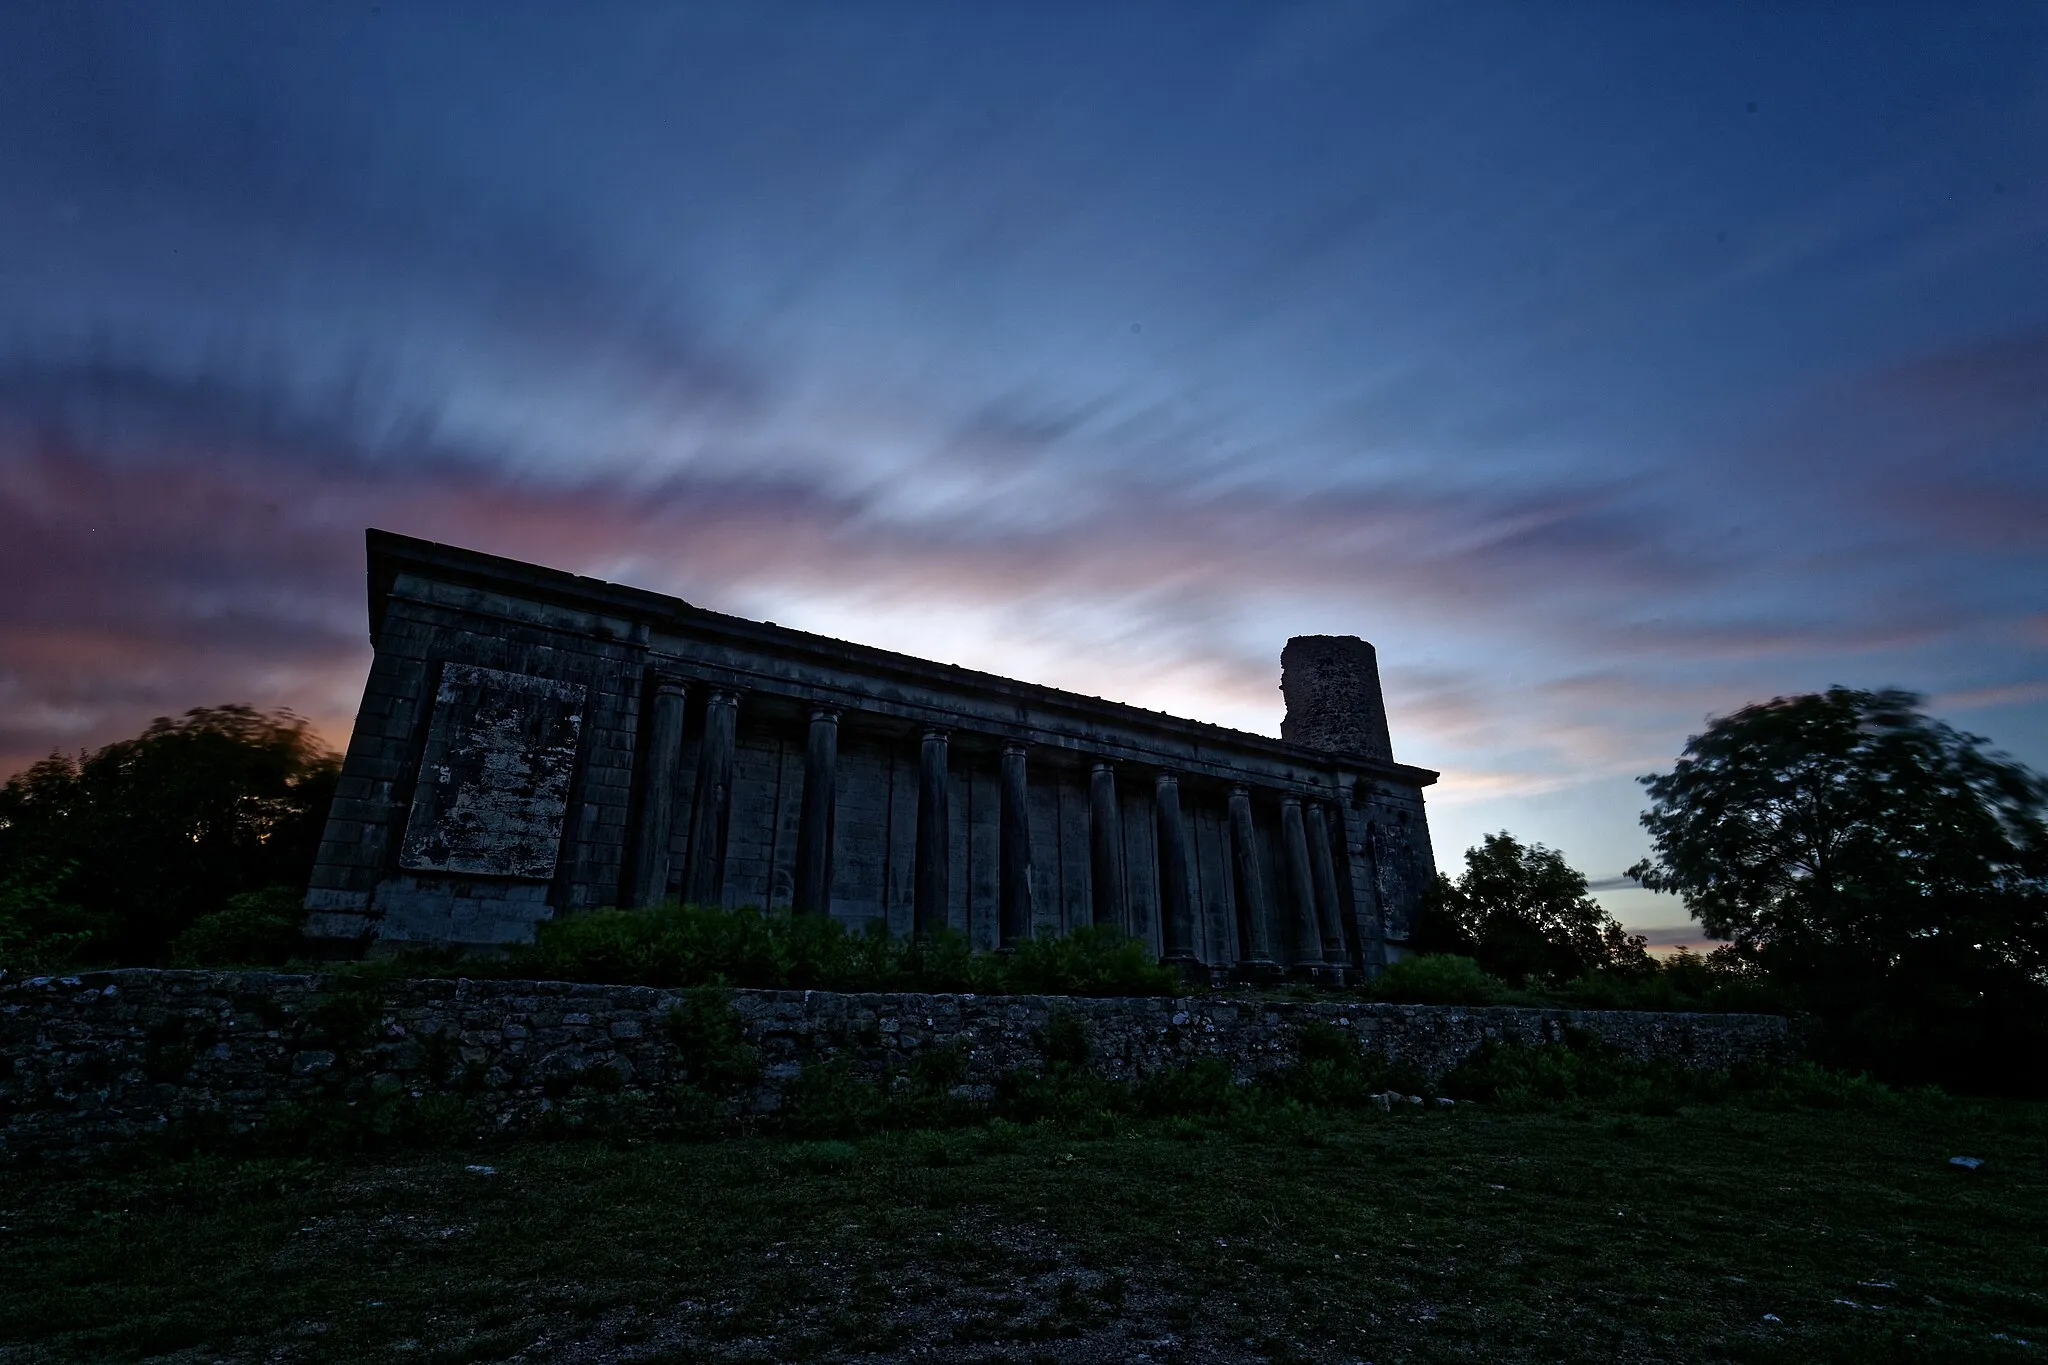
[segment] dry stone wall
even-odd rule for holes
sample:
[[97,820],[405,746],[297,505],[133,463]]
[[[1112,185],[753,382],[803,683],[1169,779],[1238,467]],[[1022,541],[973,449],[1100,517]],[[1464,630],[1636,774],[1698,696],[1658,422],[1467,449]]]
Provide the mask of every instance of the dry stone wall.
[[[553,982],[434,979],[377,982],[337,976],[130,969],[62,977],[0,978],[0,1161],[85,1158],[186,1126],[249,1132],[294,1104],[367,1102],[377,1096],[458,1096],[506,1134],[542,1129],[579,1095],[667,1099],[690,1071],[671,1024],[685,991]],[[1691,1067],[1723,1067],[1791,1054],[1785,1020],[1772,1016],[1442,1007],[1255,999],[1222,995],[1145,999],[751,991],[733,992],[731,1005],[761,1063],[758,1077],[727,1102],[735,1114],[772,1114],[810,1063],[843,1061],[854,1074],[886,1084],[906,1075],[920,1052],[955,1046],[965,1062],[956,1093],[984,1099],[1004,1072],[1043,1066],[1046,1029],[1055,1011],[1070,1011],[1087,1031],[1091,1066],[1111,1078],[1136,1080],[1202,1057],[1221,1057],[1243,1081],[1289,1061],[1300,1025],[1315,1020],[1354,1032],[1364,1048],[1439,1076],[1491,1038],[1532,1045],[1562,1041],[1567,1029],[1583,1029],[1636,1059],[1666,1058]]]

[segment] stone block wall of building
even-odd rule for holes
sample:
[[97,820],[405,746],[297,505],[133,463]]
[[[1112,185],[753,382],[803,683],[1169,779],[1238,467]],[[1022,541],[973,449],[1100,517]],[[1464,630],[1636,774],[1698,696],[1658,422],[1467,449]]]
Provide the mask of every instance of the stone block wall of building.
[[[647,988],[522,981],[426,980],[383,982],[266,973],[130,970],[0,981],[0,1162],[86,1158],[179,1129],[250,1131],[276,1119],[285,1106],[447,1096],[470,1106],[483,1131],[511,1136],[544,1127],[578,1097],[600,1097],[628,1121],[656,1122],[691,1063],[669,1024],[682,993]],[[933,1048],[958,1047],[964,1063],[960,1095],[986,1099],[999,1076],[1044,1065],[1044,1034],[1055,1010],[1077,1017],[1087,1033],[1091,1067],[1128,1082],[1205,1057],[1221,1058],[1242,1082],[1293,1060],[1301,1025],[1315,1021],[1353,1034],[1362,1048],[1438,1078],[1489,1040],[1535,1046],[1559,1042],[1578,1029],[1631,1057],[1713,1068],[1786,1059],[1794,1049],[1784,1019],[1772,1016],[1472,1008],[1265,1000],[1210,993],[1171,1000],[737,991],[731,1005],[760,1061],[759,1079],[728,1100],[731,1115],[773,1114],[807,1065],[842,1060],[856,1076],[885,1086],[903,1078],[911,1057]]]
[[1324,981],[1373,971],[1399,952],[1431,865],[1422,792],[1436,774],[1391,760],[1372,647],[1334,636],[1289,644],[1286,738],[1276,740],[704,611],[667,597],[408,538],[369,533],[372,668],[307,901],[309,937],[338,955],[437,943],[484,949],[530,940],[539,921],[593,907],[674,900],[830,914],[855,927],[879,919],[900,935],[950,926],[982,948],[1096,922],[1117,924],[1178,963],[1256,977],[1290,973]]

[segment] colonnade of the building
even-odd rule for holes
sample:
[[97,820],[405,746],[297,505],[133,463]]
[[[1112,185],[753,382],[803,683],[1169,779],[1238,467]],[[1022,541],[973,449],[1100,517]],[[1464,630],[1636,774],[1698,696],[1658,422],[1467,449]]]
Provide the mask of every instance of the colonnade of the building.
[[[1327,805],[1291,791],[1279,792],[1279,879],[1295,947],[1291,964],[1278,961],[1249,785],[1236,784],[1227,791],[1228,855],[1238,920],[1238,969],[1252,976],[1278,975],[1289,967],[1315,975],[1350,966]],[[740,695],[734,688],[708,687],[682,884],[685,902],[714,905],[722,896]],[[643,905],[660,901],[670,885],[670,843],[689,684],[664,676],[652,688],[649,731],[628,900]],[[810,711],[793,881],[793,912],[822,915],[830,909],[840,711],[817,705]],[[921,735],[913,894],[913,932],[925,937],[947,924],[951,869],[949,728],[927,725]],[[1033,919],[1027,745],[1011,741],[1001,749],[998,832],[998,943],[1005,949],[1030,936]],[[1163,962],[1199,966],[1189,879],[1189,843],[1176,772],[1152,771],[1160,942]],[[1091,904],[1094,923],[1128,928],[1122,821],[1115,764],[1097,759],[1088,779]]]

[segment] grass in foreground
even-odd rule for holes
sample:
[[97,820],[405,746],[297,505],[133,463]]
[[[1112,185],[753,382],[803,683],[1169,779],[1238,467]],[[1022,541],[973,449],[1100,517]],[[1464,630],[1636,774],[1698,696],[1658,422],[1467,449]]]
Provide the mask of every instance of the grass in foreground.
[[[1659,1117],[1573,1108],[1516,1114],[1497,1107],[1328,1115],[1257,1131],[1181,1118],[1095,1124],[1092,1138],[1050,1123],[884,1134],[856,1142],[542,1143],[381,1159],[190,1161],[132,1173],[14,1173],[0,1185],[0,1360],[873,1361],[912,1358],[1021,1361],[2024,1360],[2048,1353],[2048,1108],[2018,1103],[1911,1102],[1885,1109],[1775,1112],[1714,1103]],[[1958,1153],[1987,1160],[1974,1175],[1946,1165]]]

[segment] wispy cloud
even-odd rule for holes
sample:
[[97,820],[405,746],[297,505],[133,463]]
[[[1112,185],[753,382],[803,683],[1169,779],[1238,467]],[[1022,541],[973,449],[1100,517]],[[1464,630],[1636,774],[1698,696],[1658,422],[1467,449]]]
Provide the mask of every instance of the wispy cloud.
[[[0,596],[0,765],[115,737],[159,712],[235,698],[308,710],[339,740],[364,666],[360,530],[374,524],[676,593],[704,604],[1260,730],[1278,728],[1277,650],[1291,632],[1354,631],[1381,644],[1399,754],[1442,770],[1442,828],[1526,826],[1598,868],[1632,860],[1634,775],[1665,763],[1710,714],[1808,686],[1902,683],[2034,733],[2047,645],[2041,445],[2047,421],[2039,192],[2018,171],[2043,131],[2027,42],[1994,24],[1902,23],[1843,63],[1817,32],[1717,10],[1649,7],[1560,23],[1505,12],[1474,25],[1417,5],[1215,9],[1154,26],[1089,11],[1015,18],[971,5],[911,27],[675,9],[578,24],[540,9],[474,17],[425,4],[346,12],[74,6],[0,20],[0,572],[29,589]],[[1920,77],[1937,48],[1972,84],[1948,102]]]

